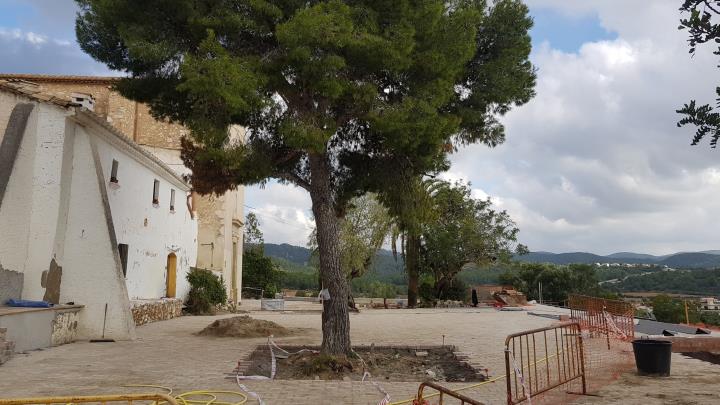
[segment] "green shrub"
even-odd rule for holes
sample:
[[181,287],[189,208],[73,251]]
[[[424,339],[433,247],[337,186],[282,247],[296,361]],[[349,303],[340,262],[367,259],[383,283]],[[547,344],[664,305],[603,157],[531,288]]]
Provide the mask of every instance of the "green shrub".
[[280,292],[281,291],[277,288],[276,284],[267,284],[265,290],[263,290],[263,298],[271,298],[269,299],[275,298],[276,294]]
[[297,290],[296,293],[296,297],[317,297],[319,292],[310,290]]
[[456,278],[452,280],[445,290],[441,292],[441,298],[447,300],[462,301],[466,302],[469,301],[469,289],[467,285],[461,280]]
[[[657,321],[673,323],[686,323],[686,318],[685,303],[681,299],[676,299],[664,294],[660,294],[652,298],[651,304],[652,302],[653,313]],[[700,321],[699,304],[698,302],[687,302],[687,315],[688,313],[690,323],[696,323]]]
[[720,314],[717,312],[707,311],[704,311],[700,312],[700,321],[705,324],[708,325],[716,326],[720,326]]
[[422,277],[419,286],[418,290],[418,294],[424,307],[427,306],[433,307],[437,299],[435,292],[434,283],[432,279],[428,277]]
[[208,270],[196,268],[192,268],[186,277],[191,287],[186,304],[187,311],[193,314],[209,314],[214,313],[215,306],[227,303],[227,293],[225,285],[222,278],[217,276]]
[[[256,248],[246,250],[243,254],[243,286],[248,287],[244,293],[249,297],[268,298],[274,298],[276,292],[280,291],[279,287],[281,274],[277,267],[272,261],[270,257],[264,255],[261,249]],[[263,292],[263,297],[259,297],[261,289]]]

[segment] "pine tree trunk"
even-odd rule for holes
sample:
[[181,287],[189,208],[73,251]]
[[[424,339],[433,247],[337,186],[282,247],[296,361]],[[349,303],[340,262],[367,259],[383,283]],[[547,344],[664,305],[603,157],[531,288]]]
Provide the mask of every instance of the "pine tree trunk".
[[405,259],[406,271],[408,275],[408,308],[414,308],[417,306],[418,296],[419,272],[419,262],[418,258],[419,250],[419,236],[415,235],[411,232],[408,232],[406,244],[407,243],[405,255]]
[[319,270],[322,287],[329,290],[330,300],[323,301],[322,325],[323,339],[321,353],[332,355],[348,355],[351,351],[348,301],[349,289],[346,277],[342,273],[340,266],[340,221],[334,208],[334,203],[329,164],[323,155],[311,154],[309,160],[311,175],[310,195],[312,202],[312,208],[316,224],[320,266]]

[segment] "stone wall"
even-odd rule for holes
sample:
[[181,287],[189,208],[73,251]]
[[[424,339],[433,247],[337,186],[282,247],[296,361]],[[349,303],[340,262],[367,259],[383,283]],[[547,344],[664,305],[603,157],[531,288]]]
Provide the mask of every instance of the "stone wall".
[[14,343],[5,340],[7,329],[5,328],[0,328],[0,365],[4,363],[9,360],[12,356],[14,352]]
[[4,269],[0,263],[0,305],[4,305],[9,299],[20,299],[22,293],[24,277],[22,273]]
[[667,341],[672,342],[672,351],[681,353],[688,352],[720,352],[720,337],[714,336],[703,336],[683,337],[679,336],[671,337],[653,337],[652,339]]
[[80,310],[76,310],[58,311],[55,316],[54,320],[52,322],[52,329],[51,338],[52,346],[55,346],[70,343],[76,340]]
[[152,116],[147,105],[127,99],[112,89],[112,81],[100,78],[95,81],[81,80],[77,82],[66,80],[54,82],[43,80],[38,83],[42,91],[64,98],[68,98],[74,93],[81,93],[91,95],[95,102],[94,112],[106,118],[110,123],[121,131],[124,135],[140,144],[173,149],[180,149],[180,139],[189,133],[187,129],[180,125],[163,120],[158,120]]
[[153,322],[171,319],[182,315],[182,300],[177,298],[164,298],[156,300],[135,300],[131,301],[132,313],[136,326],[138,326]]

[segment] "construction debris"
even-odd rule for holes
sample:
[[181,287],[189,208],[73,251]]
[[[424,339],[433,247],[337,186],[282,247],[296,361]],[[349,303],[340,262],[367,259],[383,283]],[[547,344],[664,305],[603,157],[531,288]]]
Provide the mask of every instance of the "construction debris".
[[493,296],[497,302],[504,306],[517,307],[522,306],[526,306],[527,302],[526,298],[524,294],[516,290],[512,289],[502,289],[502,290],[494,292]]

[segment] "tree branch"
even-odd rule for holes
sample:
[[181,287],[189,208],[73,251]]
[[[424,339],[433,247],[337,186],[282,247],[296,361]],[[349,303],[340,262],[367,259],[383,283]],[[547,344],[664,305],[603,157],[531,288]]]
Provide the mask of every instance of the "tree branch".
[[306,190],[306,191],[310,191],[310,183],[298,175],[294,173],[278,173],[277,176],[278,178],[289,181]]

